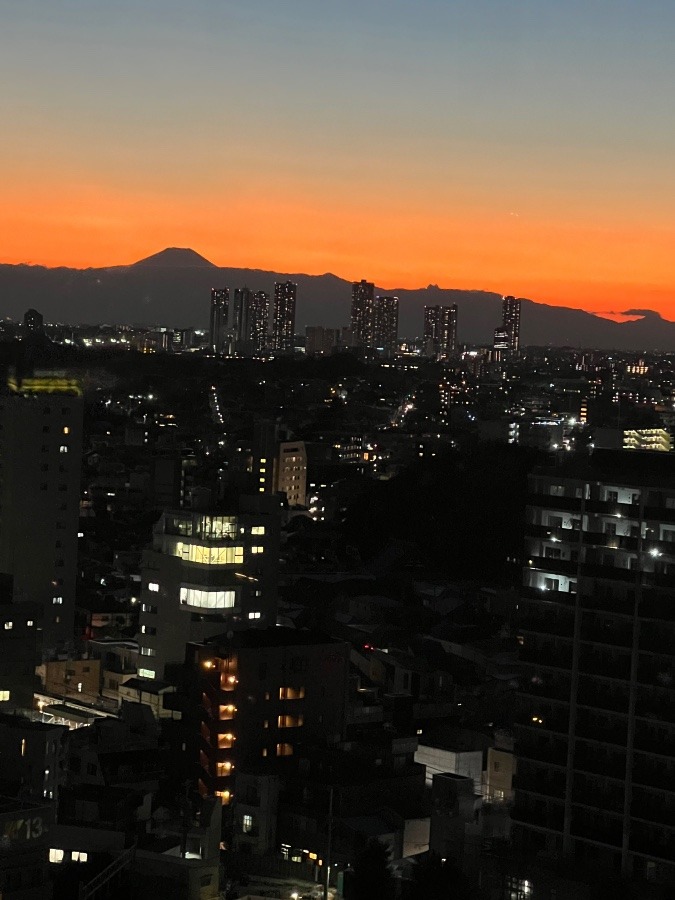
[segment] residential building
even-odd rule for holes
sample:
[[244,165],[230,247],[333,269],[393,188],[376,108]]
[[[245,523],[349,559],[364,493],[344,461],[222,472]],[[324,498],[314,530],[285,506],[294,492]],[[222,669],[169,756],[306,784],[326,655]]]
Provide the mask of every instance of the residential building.
[[212,352],[218,353],[222,353],[226,351],[228,322],[229,300],[229,288],[212,288],[211,293],[209,337],[209,346]]
[[353,342],[354,346],[378,350],[386,355],[394,353],[397,347],[398,331],[399,299],[394,296],[375,296],[373,284],[363,280],[352,284],[351,325]]
[[630,876],[675,884],[675,797],[671,778],[675,765],[675,616],[671,597],[675,564],[675,463],[670,454],[597,451],[588,459],[565,459],[557,467],[537,470],[530,477],[519,637],[522,677],[516,737],[518,768],[513,815],[521,845],[529,850],[568,857]]
[[152,545],[145,550],[142,567],[141,605],[138,640],[140,645],[139,678],[162,679],[167,675],[166,666],[179,665],[184,661],[185,644],[190,641],[201,641],[228,628],[266,627],[276,622],[279,527],[279,504],[273,497],[241,497],[238,507],[208,511],[180,510],[164,512],[155,526]]
[[273,318],[273,349],[276,351],[289,352],[293,350],[294,344],[297,285],[288,281],[281,283],[275,283]]
[[502,329],[506,333],[508,346],[507,348],[508,352],[511,356],[517,356],[520,349],[520,330],[521,308],[521,300],[511,296],[504,296],[502,299]]
[[252,295],[250,303],[249,320],[249,333],[253,353],[259,353],[263,351],[268,347],[269,339],[268,333],[269,329],[270,307],[270,299],[269,294],[263,291],[257,291]]
[[2,794],[19,796],[37,803],[48,801],[57,801],[60,788],[64,785],[67,774],[65,764],[68,729],[62,725],[50,724],[34,720],[25,715],[0,713],[0,757],[6,762],[0,781],[3,785]]
[[193,725],[192,753],[199,790],[204,795],[218,794],[225,806],[232,800],[236,771],[275,765],[277,761],[297,754],[300,744],[308,740],[336,742],[344,736],[349,664],[349,646],[344,642],[312,632],[278,627],[234,631],[201,644],[189,643],[186,653],[186,665],[192,674],[190,710],[199,710],[199,716]]
[[52,887],[49,875],[49,861],[50,847],[48,840],[55,818],[55,807],[50,803],[36,803],[26,799],[14,799],[3,796],[0,800],[0,832],[3,836],[3,852],[0,856],[0,894],[8,900],[49,900],[52,896]]
[[297,440],[290,440],[290,433],[278,422],[260,419],[255,422],[252,453],[252,471],[254,488],[261,494],[284,494],[289,506],[306,506],[307,488],[307,454],[305,442]]
[[340,344],[340,329],[326,328],[322,326],[307,326],[305,332],[306,337],[305,350],[307,356],[328,355]]
[[31,376],[11,376],[0,399],[0,457],[2,468],[0,487],[0,572],[13,577],[13,602],[38,603],[41,609],[42,652],[51,656],[72,646],[77,565],[83,406],[78,383],[57,372],[38,372]]
[[458,349],[457,340],[457,305],[453,304],[449,306],[424,306],[424,348],[426,353],[439,359],[446,359],[452,356]]
[[670,432],[664,428],[650,428],[648,429],[634,429],[624,430],[623,435],[623,448],[626,450],[642,450],[662,452],[670,452],[672,449],[672,438]]

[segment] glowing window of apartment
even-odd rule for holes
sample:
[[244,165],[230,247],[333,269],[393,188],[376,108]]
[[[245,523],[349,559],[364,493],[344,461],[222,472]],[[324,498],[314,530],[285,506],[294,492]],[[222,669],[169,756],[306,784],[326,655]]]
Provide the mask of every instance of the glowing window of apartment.
[[223,762],[218,762],[216,768],[216,772],[217,776],[222,777],[227,776],[231,773],[232,766],[231,762],[227,761]]
[[63,597],[61,596],[55,596],[51,599],[54,605],[59,605],[63,604]]
[[264,535],[265,533],[265,527],[263,526],[253,526],[251,529],[251,534],[254,535]]
[[264,547],[262,546],[257,545],[251,547],[251,552],[254,554],[262,554],[264,551]]
[[10,700],[11,692],[8,690],[0,690],[0,702],[6,702]]
[[49,862],[59,864],[63,862],[64,854],[64,850],[55,848],[50,848],[49,853]]
[[278,715],[278,727],[281,728],[302,727],[304,721],[304,717],[301,713],[300,715]]
[[79,862],[83,863],[88,861],[88,853],[84,851],[72,851],[71,858],[73,862]]
[[278,743],[276,746],[276,754],[278,757],[287,756],[291,756],[293,753],[293,748],[291,744],[283,742],[285,743]]
[[232,590],[223,590],[211,591],[195,588],[180,587],[180,604],[194,607],[210,609],[221,609],[234,608],[236,601],[236,593]]
[[234,739],[234,735],[230,733],[226,734],[222,734],[218,735],[218,749],[229,749],[232,747]]
[[254,826],[253,821],[253,816],[248,814],[244,814],[242,822],[242,831],[247,834],[250,834],[253,830]]
[[294,687],[279,687],[279,700],[290,700],[303,699],[305,696],[305,686],[296,688]]
[[149,591],[154,592],[159,592],[159,584],[154,582],[150,582],[147,587]]
[[26,625],[28,626],[26,627],[31,627],[34,625],[34,621],[32,620],[27,620]]
[[251,620],[256,620],[261,618],[261,612],[259,611],[252,611],[248,613],[248,619]]
[[4,623],[4,630],[12,630],[13,628],[13,622],[9,621],[8,621]]
[[64,426],[63,429],[63,434],[67,434],[66,435],[70,433],[70,429],[68,426]]
[[68,453],[68,446],[66,445],[60,445],[59,450],[60,453],[63,454]]
[[150,679],[154,679],[156,674],[155,670],[151,670],[146,668],[139,668],[138,673],[139,677],[144,678]]

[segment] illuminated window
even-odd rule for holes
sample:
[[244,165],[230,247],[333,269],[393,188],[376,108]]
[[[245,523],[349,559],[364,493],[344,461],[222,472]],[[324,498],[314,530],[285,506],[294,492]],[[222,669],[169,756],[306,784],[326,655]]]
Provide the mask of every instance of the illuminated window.
[[153,648],[145,647],[141,647],[140,652],[142,656],[151,657],[156,656],[156,650]]
[[234,735],[230,733],[218,735],[218,749],[229,749],[232,747],[234,740]]
[[253,815],[244,814],[242,822],[242,831],[247,834],[250,834],[253,830],[254,827],[253,822]]
[[248,617],[250,620],[254,620],[262,618],[261,617],[261,613],[258,611],[253,611],[248,613]]
[[152,592],[159,592],[159,584],[157,583],[151,582],[149,583],[148,584],[148,590]]
[[221,705],[219,708],[219,719],[222,721],[230,720],[233,719],[236,710],[235,706],[231,704]]
[[66,435],[70,433],[70,429],[68,426],[64,426],[63,430],[63,434],[67,434]]
[[186,561],[207,565],[230,565],[243,563],[244,551],[243,546],[209,546],[177,541],[172,553]]
[[4,623],[4,628],[5,630],[9,630],[13,629],[13,622],[9,621]]
[[225,609],[235,607],[236,601],[236,593],[232,590],[223,590],[211,591],[194,588],[180,587],[180,604],[201,608],[214,609]]
[[8,690],[0,690],[0,702],[6,702],[10,700],[11,692]]
[[305,688],[303,687],[296,688],[292,687],[281,687],[279,690],[279,700],[288,700],[303,699],[305,696]]
[[87,862],[88,858],[88,853],[83,851],[72,851],[71,858],[73,862]]
[[265,533],[265,527],[263,526],[253,526],[251,529],[251,534],[254,535],[264,535]]
[[278,715],[278,727],[282,728],[299,727],[303,725],[304,718],[302,714],[296,716],[292,715]]
[[155,670],[151,670],[146,668],[139,668],[138,673],[139,677],[144,678],[150,679],[154,679],[156,674]]
[[62,605],[63,603],[63,597],[61,596],[54,596],[52,600],[53,604],[56,605]]
[[228,761],[224,762],[218,762],[216,766],[216,772],[217,776],[222,777],[227,776],[231,773],[232,766],[231,762]]
[[293,753],[293,749],[291,744],[287,743],[278,743],[276,746],[276,754],[278,757],[285,756],[291,756]]
[[252,546],[250,551],[254,554],[260,554],[264,552],[264,547],[262,546]]
[[64,853],[62,849],[50,848],[49,853],[49,863],[63,863]]
[[63,454],[68,453],[68,447],[65,445],[60,445],[59,450],[60,453]]

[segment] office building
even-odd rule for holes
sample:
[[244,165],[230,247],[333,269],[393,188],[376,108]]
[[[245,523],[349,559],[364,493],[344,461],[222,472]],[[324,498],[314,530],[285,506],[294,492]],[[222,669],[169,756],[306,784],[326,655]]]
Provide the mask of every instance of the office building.
[[215,353],[221,353],[225,352],[227,344],[227,336],[229,305],[229,288],[223,288],[219,289],[213,288],[211,292],[209,343],[211,351]]
[[280,759],[295,756],[305,741],[336,742],[344,737],[349,669],[349,644],[309,631],[274,627],[257,630],[252,629],[219,636],[203,644],[191,643],[187,646],[186,665],[193,675],[191,710],[197,713],[190,750],[194,761],[198,788],[203,795],[218,795],[225,806],[233,798],[236,773],[249,767],[259,770],[276,764]]
[[12,577],[12,602],[37,603],[41,611],[42,652],[48,656],[72,647],[77,566],[83,406],[78,383],[57,373],[38,373],[30,377],[10,377],[5,394],[0,395],[0,459],[2,467],[0,486],[0,572]]
[[511,296],[504,296],[502,300],[502,330],[507,334],[508,348],[508,353],[512,356],[517,356],[520,349],[520,329],[521,307],[521,300]]
[[424,313],[424,347],[426,353],[439,359],[446,359],[454,354],[457,350],[457,305],[447,306],[425,306]]
[[275,283],[273,319],[273,349],[277,351],[288,352],[293,351],[294,343],[297,285],[288,281],[283,283]]
[[675,609],[672,602],[675,567],[675,461],[669,453],[597,451],[589,458],[535,471],[530,477],[519,638],[522,675],[516,736],[518,771],[513,817],[521,846],[532,851],[576,860],[626,875],[675,885],[675,795],[672,782],[675,769]]
[[146,549],[143,557],[138,640],[140,645],[139,677],[159,680],[167,675],[167,668],[182,663],[186,641],[200,641],[230,628],[265,627],[276,623],[279,529],[279,504],[273,497],[241,497],[238,508],[221,511],[178,510],[165,512],[155,526],[152,545]]

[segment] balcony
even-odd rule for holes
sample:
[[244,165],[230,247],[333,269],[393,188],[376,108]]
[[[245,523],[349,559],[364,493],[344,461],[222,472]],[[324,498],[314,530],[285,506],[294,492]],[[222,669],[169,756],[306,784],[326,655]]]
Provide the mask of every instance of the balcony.
[[582,577],[603,579],[617,581],[636,583],[639,576],[638,572],[630,569],[596,563],[585,562],[580,565],[580,574]]
[[629,650],[622,654],[611,655],[586,646],[583,646],[579,658],[579,672],[582,673],[625,681],[630,679],[631,660]]
[[531,562],[530,568],[547,572],[547,573],[565,575],[574,577],[577,573],[578,565],[577,561],[567,560],[544,556],[530,556]]
[[525,615],[520,621],[518,625],[518,631],[527,632],[543,635],[551,635],[564,638],[572,638],[574,627],[573,617],[568,615],[563,618],[559,618]]
[[544,509],[571,511],[580,511],[582,502],[581,498],[558,496],[547,494],[530,493],[527,497],[527,505]]
[[571,646],[565,649],[560,649],[556,646],[546,645],[541,643],[537,646],[532,648],[525,645],[521,649],[519,655],[519,662],[528,665],[534,665],[540,668],[556,668],[565,671],[570,671],[572,662],[572,655]]
[[589,622],[586,620],[582,626],[581,633],[581,641],[616,647],[627,648],[632,648],[633,632],[632,624],[624,622],[626,620],[617,620],[609,626],[600,624],[596,622]]
[[576,601],[576,594],[572,592],[564,592],[552,590],[543,590],[537,587],[523,586],[520,592],[524,600],[529,601],[534,601],[538,604],[550,604],[555,603],[573,609]]

